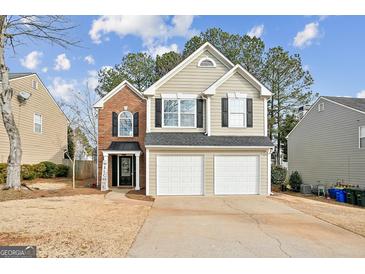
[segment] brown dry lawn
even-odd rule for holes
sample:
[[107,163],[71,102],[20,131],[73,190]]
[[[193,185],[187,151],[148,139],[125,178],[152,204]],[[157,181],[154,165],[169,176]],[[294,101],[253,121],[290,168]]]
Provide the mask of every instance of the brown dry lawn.
[[[106,194],[96,189],[80,187],[73,191],[68,183],[60,189],[54,189],[49,182],[43,182],[37,186],[48,188],[34,191],[22,190],[17,194],[11,194],[12,190],[0,191],[1,200],[0,205],[0,245],[37,245],[37,257],[124,257],[130,247],[149,212],[152,202],[134,200],[126,198],[123,194],[113,192]],[[66,182],[59,182],[54,185],[60,185]]]
[[269,198],[286,204],[293,208],[303,212],[340,227],[358,234],[365,237],[365,208],[357,207],[342,203],[338,203],[332,200],[326,200],[325,198],[321,197],[310,196],[306,197],[302,197],[298,194],[299,195],[291,195],[280,193],[276,193]]
[[25,187],[23,187],[19,190],[3,190],[0,184],[0,202],[9,200],[30,199],[45,197],[50,197],[69,196],[78,195],[101,194],[106,194],[101,192],[98,189],[89,187],[93,184],[95,180],[91,179],[80,180],[76,181],[76,187],[74,190],[72,187],[72,183],[71,179],[67,178],[63,178],[45,179],[40,178],[32,181],[23,181],[32,191]]

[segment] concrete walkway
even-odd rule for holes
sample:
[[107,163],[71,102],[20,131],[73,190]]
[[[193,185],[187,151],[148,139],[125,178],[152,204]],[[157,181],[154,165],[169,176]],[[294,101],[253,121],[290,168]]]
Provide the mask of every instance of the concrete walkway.
[[244,197],[158,197],[155,202],[149,216],[128,253],[128,257],[365,257],[365,238],[296,210],[284,204],[259,196],[246,196]]

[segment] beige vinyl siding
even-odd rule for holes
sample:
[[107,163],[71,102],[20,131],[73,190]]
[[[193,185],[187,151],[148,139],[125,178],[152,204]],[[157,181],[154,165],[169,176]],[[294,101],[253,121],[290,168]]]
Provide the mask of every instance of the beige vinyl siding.
[[[365,187],[365,149],[359,149],[359,125],[365,125],[365,114],[350,109],[328,101],[322,98],[318,101],[293,132],[288,136],[288,161],[289,173],[297,170],[302,175],[304,183],[315,185],[321,183],[329,186],[343,180],[346,183]],[[318,112],[318,104],[324,102],[324,111]]]
[[210,149],[193,149],[195,148],[187,149],[177,149],[149,148],[149,195],[155,196],[157,192],[156,191],[157,184],[156,163],[156,159],[157,155],[200,155],[204,157],[204,195],[210,196],[214,194],[214,156],[223,155],[258,155],[260,158],[260,186],[259,190],[261,195],[268,195],[268,170],[267,151],[263,150],[248,150],[228,149],[224,148]]
[[[151,132],[205,132],[205,107],[204,110],[204,128],[155,128],[155,98],[161,98],[161,93],[167,94],[186,93],[199,95],[228,71],[228,68],[220,61],[208,51],[205,51],[197,57],[189,64],[187,66],[156,90],[155,96],[151,98],[151,107],[150,111],[151,127]],[[216,62],[216,67],[212,68],[206,68],[198,67],[198,61],[204,57],[208,57],[212,59]]]
[[[51,161],[57,163],[62,163],[64,149],[67,147],[67,119],[58,107],[40,82],[36,75],[32,75],[23,78],[12,80],[11,85],[14,90],[14,96],[12,100],[12,106],[15,120],[20,133],[23,153],[22,163],[25,164],[37,163],[43,161]],[[9,152],[9,144],[7,135],[2,122],[0,128],[0,162],[6,162]],[[34,113],[42,114],[42,133],[35,133],[33,129],[34,125]],[[28,101],[23,105],[19,105],[17,97],[20,91],[25,91],[32,94]],[[32,88],[32,82],[33,78],[39,82],[37,91]]]
[[[259,91],[238,73],[236,73],[220,86],[217,88],[216,93],[211,100],[211,135],[227,135],[254,136],[264,136],[264,99],[260,97]],[[232,93],[237,92],[247,95],[247,98],[253,98],[253,128],[236,128],[222,127],[221,112],[221,98],[226,98],[228,93]]]

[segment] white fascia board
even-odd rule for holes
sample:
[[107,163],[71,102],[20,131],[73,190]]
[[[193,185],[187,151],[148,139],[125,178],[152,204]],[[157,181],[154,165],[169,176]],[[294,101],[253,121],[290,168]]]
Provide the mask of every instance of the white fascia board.
[[137,89],[130,83],[126,80],[125,80],[116,87],[99,100],[92,106],[95,108],[102,108],[105,102],[111,98],[122,89],[126,86],[127,86],[138,96],[142,99],[146,99],[141,92]]
[[171,145],[145,145],[146,148],[178,148],[189,149],[187,148],[194,149],[260,149],[265,150],[274,148],[274,146],[191,146],[183,145],[179,146]]
[[267,96],[269,97],[273,94],[262,84],[251,74],[241,66],[242,65],[237,64],[229,71],[203,92],[204,94],[209,95],[214,95],[216,91],[216,89],[220,86],[237,72],[248,81],[256,88],[260,91],[260,95],[263,96]]
[[128,154],[134,154],[135,156],[139,156],[141,155],[141,151],[124,151],[108,150],[104,150],[102,151],[104,155],[111,155]]
[[145,95],[154,95],[156,89],[165,83],[175,75],[189,64],[198,56],[204,51],[208,49],[212,51],[211,53],[218,56],[218,58],[222,60],[228,68],[230,68],[234,67],[234,64],[226,57],[212,45],[208,42],[206,42],[199,48],[179,64],[173,69],[160,79],[147,89],[144,92]]

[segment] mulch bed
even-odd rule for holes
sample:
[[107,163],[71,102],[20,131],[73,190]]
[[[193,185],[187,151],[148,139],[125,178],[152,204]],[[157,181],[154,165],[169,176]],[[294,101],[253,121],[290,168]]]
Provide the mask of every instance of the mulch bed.
[[152,201],[152,202],[156,199],[150,196],[146,196],[145,193],[145,189],[143,189],[138,191],[136,190],[130,190],[125,196],[128,198],[137,200],[148,201]]

